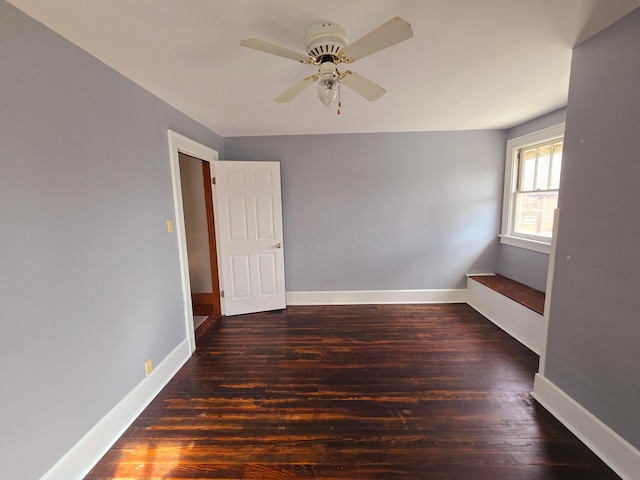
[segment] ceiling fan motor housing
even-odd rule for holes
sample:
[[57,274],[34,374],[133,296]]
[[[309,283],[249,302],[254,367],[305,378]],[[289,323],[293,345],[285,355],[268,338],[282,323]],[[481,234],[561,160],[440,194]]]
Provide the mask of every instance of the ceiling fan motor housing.
[[308,54],[315,58],[321,57],[326,55],[337,56],[340,50],[344,49],[348,44],[348,31],[343,26],[332,23],[325,23],[309,27],[305,33],[305,47]]

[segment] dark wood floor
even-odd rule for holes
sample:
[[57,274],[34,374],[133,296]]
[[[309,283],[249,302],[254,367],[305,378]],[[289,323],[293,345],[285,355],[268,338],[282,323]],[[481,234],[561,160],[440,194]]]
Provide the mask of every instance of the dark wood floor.
[[619,478],[529,395],[539,358],[465,304],[448,305],[290,307],[285,311],[224,318],[200,336],[198,349],[191,359],[85,479],[149,479],[153,478],[210,479],[467,479],[559,479],[602,480]]

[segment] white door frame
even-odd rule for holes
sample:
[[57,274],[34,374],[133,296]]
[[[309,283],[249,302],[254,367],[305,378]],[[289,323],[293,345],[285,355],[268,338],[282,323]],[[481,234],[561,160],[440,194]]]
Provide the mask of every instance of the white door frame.
[[[192,306],[191,301],[191,293],[187,252],[186,236],[179,164],[179,153],[186,154],[211,164],[219,159],[217,151],[203,145],[173,131],[168,129],[168,136],[171,172],[175,217],[175,231],[177,235],[181,280],[184,318],[186,333],[186,337],[188,341],[190,355],[194,352],[196,348]],[[222,287],[222,275],[220,271],[220,262],[218,262],[218,276]],[[214,201],[214,218],[217,219],[216,206]],[[224,306],[221,304],[222,314],[224,314]],[[216,224],[215,228],[217,237],[218,229]],[[214,171],[213,164],[210,172]]]

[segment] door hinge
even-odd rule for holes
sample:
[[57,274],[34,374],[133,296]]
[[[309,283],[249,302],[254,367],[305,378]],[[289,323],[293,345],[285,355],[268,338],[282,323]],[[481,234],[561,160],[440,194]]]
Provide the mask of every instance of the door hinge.
[[215,185],[216,185],[216,181],[215,177],[212,177],[212,184]]
[[224,298],[225,295],[223,290],[222,292],[221,290],[220,294],[221,298]]

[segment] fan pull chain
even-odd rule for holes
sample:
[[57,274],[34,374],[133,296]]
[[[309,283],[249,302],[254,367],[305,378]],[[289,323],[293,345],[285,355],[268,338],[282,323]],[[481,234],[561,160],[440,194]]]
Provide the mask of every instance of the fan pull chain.
[[338,102],[337,115],[340,115],[341,113],[340,109],[342,105],[341,102],[341,98],[340,89],[338,89]]

